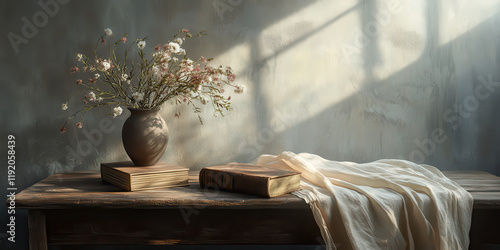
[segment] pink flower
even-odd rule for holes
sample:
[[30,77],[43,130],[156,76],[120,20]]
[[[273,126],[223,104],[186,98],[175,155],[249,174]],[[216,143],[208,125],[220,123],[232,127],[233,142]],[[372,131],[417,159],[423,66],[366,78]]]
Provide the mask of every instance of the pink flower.
[[122,37],[121,40],[123,43],[126,43],[127,39],[126,37]]
[[87,81],[89,81],[89,83],[94,83],[98,80],[95,78],[91,78]]
[[82,79],[78,79],[76,83],[77,84],[82,84]]
[[207,61],[203,56],[200,58],[203,64],[206,64],[207,62]]
[[75,66],[76,67],[72,67],[71,70],[71,72],[72,74],[78,72],[79,70],[79,68]]
[[161,43],[160,45],[159,43],[154,49],[156,50],[154,51],[159,51],[162,47]]
[[187,29],[183,29],[182,32],[187,33],[190,31]]
[[175,116],[175,118],[179,118],[180,116],[180,115],[176,113]]
[[83,100],[84,102],[84,104],[88,104],[88,101],[87,100]]
[[64,127],[63,126],[60,130],[60,133],[65,133],[66,132],[66,128]]
[[106,41],[103,37],[101,41],[103,43],[105,43]]
[[77,129],[78,128],[82,128],[82,124],[83,123],[79,122],[77,123],[76,124]]

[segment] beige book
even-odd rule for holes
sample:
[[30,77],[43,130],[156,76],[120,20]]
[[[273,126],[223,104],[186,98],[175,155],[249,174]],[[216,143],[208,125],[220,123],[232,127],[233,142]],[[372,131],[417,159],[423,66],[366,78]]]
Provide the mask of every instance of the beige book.
[[135,166],[131,161],[127,162],[101,163],[101,176],[102,180],[122,188],[128,191],[135,191],[160,188],[183,186],[188,186],[188,173],[189,169],[174,165],[162,162],[152,166]]

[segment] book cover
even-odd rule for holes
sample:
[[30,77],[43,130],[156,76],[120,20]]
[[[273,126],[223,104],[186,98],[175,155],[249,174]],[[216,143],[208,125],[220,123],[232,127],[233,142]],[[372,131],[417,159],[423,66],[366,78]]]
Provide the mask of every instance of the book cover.
[[251,194],[269,198],[285,194],[300,189],[300,173],[288,170],[277,169],[249,164],[232,163],[230,164],[217,166],[205,167],[200,171],[199,178],[201,188],[212,188],[241,193]]

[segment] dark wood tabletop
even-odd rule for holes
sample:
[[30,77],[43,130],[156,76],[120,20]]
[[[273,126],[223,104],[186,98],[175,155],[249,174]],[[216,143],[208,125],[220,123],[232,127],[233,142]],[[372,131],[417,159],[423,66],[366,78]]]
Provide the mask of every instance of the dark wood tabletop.
[[98,172],[60,172],[52,175],[16,195],[16,204],[17,208],[38,209],[55,209],[95,207],[104,208],[160,208],[164,209],[171,208],[177,208],[181,205],[223,209],[227,208],[234,209],[257,209],[261,208],[272,209],[305,209],[309,207],[303,200],[291,194],[281,196],[273,198],[262,198],[255,196],[201,188],[198,182],[198,171],[191,171],[189,177],[189,187],[177,187],[131,192],[127,192],[120,188],[102,181]]
[[486,172],[480,171],[442,171],[446,176],[454,181],[461,186],[466,190],[473,196],[474,200],[474,209],[500,209],[500,177]]
[[[268,199],[255,196],[208,189],[201,189],[198,182],[198,172],[193,170],[190,174],[190,186],[159,189],[135,192],[128,192],[110,184],[102,182],[99,172],[60,172],[52,175],[16,195],[16,207],[21,208],[58,209],[81,207],[124,208],[176,208],[180,205],[235,209],[239,208],[294,209],[303,209],[309,207],[302,199],[290,194]],[[500,177],[481,171],[444,171],[445,175],[456,182],[473,195],[475,208],[500,207]]]

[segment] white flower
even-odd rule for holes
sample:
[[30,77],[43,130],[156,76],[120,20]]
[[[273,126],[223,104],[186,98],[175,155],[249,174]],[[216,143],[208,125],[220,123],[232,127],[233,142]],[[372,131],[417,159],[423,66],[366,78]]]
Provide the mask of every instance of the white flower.
[[174,57],[172,59],[174,63],[178,61],[178,58]]
[[181,63],[181,65],[185,67],[189,70],[193,70],[193,61],[190,59],[184,59]]
[[182,49],[180,49],[178,54],[181,55],[186,55],[186,50],[181,48]]
[[100,74],[96,73],[95,76],[95,77],[97,80],[100,76]]
[[128,75],[126,74],[122,74],[121,78],[123,81],[127,81],[128,77]]
[[162,69],[163,70],[167,70],[169,65],[168,63],[161,63],[160,65]]
[[182,45],[183,41],[181,38],[176,38],[176,40],[175,38],[173,42],[178,44],[181,45]]
[[174,42],[170,42],[167,46],[169,52],[172,53],[178,53],[182,50],[181,49],[179,44]]
[[[226,81],[228,80],[226,75],[222,74],[215,74],[212,76],[216,77],[214,78],[218,80],[216,81]],[[234,86],[237,87],[239,86]]]
[[111,36],[113,32],[112,31],[110,28],[107,28],[103,31],[105,32],[107,36]]
[[92,91],[88,93],[88,97],[90,101],[95,101],[96,100],[96,96],[94,92],[92,92]]
[[247,88],[243,85],[239,85],[235,87],[234,92],[238,94],[244,93],[246,89]]
[[158,75],[160,72],[160,70],[158,66],[153,66],[151,69],[153,74],[156,75]]
[[171,58],[170,54],[166,53],[162,53],[162,57],[161,60],[167,62],[168,62],[172,59]]
[[79,52],[76,56],[76,60],[78,61],[82,61],[83,59],[83,55],[80,53]]
[[106,61],[102,61],[104,62],[101,62],[101,65],[104,71],[108,70],[111,66],[112,65],[108,62]]
[[143,100],[144,96],[144,94],[142,93],[136,92],[132,94],[132,97],[138,102],[142,100]]
[[127,84],[131,84],[131,80],[127,80],[126,82]]
[[104,99],[101,97],[100,97],[96,100],[99,102],[100,102]]
[[113,115],[112,113],[113,117],[115,117],[121,115],[123,110],[122,109],[122,108],[118,106],[119,107],[115,107],[113,110]]
[[67,103],[63,103],[61,108],[63,109],[61,110],[67,110],[68,108]]
[[137,44],[138,48],[141,49],[145,48],[146,44],[146,42],[144,41],[139,41]]

